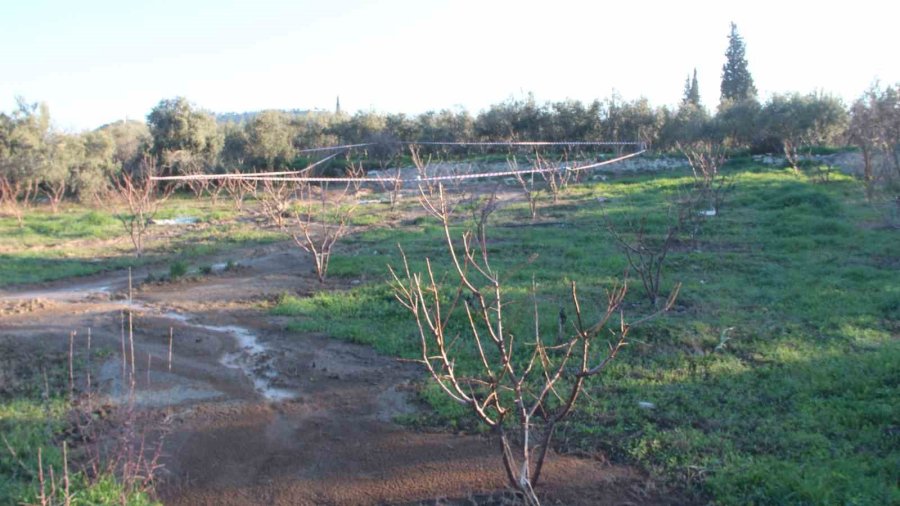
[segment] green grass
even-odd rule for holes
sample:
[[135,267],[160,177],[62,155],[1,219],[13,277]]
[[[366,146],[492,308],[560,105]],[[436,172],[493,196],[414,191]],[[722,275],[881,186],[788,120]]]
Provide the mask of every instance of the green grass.
[[[900,233],[880,225],[884,213],[866,203],[860,183],[835,172],[827,184],[816,184],[816,176],[758,166],[748,157],[728,164],[737,184],[718,217],[705,221],[695,249],[686,241],[668,255],[663,290],[684,283],[676,311],[634,331],[629,346],[603,376],[590,382],[572,418],[557,432],[556,445],[562,451],[601,452],[615,461],[637,465],[704,501],[721,504],[900,504],[900,338]],[[643,217],[651,234],[659,234],[667,224],[667,202],[690,181],[686,171],[612,177],[608,182],[570,187],[555,207],[545,200],[534,225],[523,202],[507,204],[492,216],[489,251],[506,284],[508,330],[520,337],[530,334],[530,284],[536,283],[542,335],[554,335],[557,310],[567,302],[568,282],[577,280],[582,303],[594,315],[606,288],[626,269],[626,261],[605,229],[608,222],[625,232]],[[169,266],[244,245],[272,241],[282,237],[236,220],[232,212],[184,198],[170,199],[160,217],[196,216],[203,225],[153,243],[144,259],[133,259],[119,223],[105,213],[71,206],[56,216],[42,210],[29,214],[22,229],[12,219],[0,218],[0,286],[62,278],[143,263]],[[387,205],[362,205],[350,224],[367,228],[341,240],[330,263],[329,276],[364,282],[342,291],[323,291],[311,297],[283,296],[271,312],[290,317],[290,331],[320,333],[371,346],[387,354],[415,359],[421,352],[411,316],[396,302],[387,281],[387,265],[400,266],[398,242],[409,257],[412,270],[423,271],[426,256],[433,260],[439,279],[449,270],[440,227],[431,218],[418,218],[399,228],[378,227]],[[60,465],[56,435],[66,407],[57,395],[48,404],[34,391],[0,398],[0,427],[32,470],[37,446],[44,448],[50,463]],[[474,431],[485,430],[430,382],[424,382],[419,395],[432,409],[405,419],[407,423]],[[7,459],[0,459],[0,503],[34,500],[34,476]],[[632,318],[651,311],[634,279],[625,306]],[[85,487],[83,503],[105,503],[88,497],[115,497],[115,482]],[[477,367],[471,343],[462,338],[457,349],[460,369]],[[452,320],[448,333],[465,335],[465,321]],[[462,218],[452,229],[456,236],[470,225]],[[640,401],[653,403],[655,409],[641,409]]]
[[[205,255],[211,255],[239,247],[270,242],[281,239],[281,234],[260,230],[252,224],[236,220],[236,215],[224,200],[215,208],[208,202],[179,196],[166,201],[156,218],[170,218],[178,216],[195,216],[201,223],[195,227],[177,227],[151,226],[151,238],[144,256],[138,258],[134,256],[130,240],[121,223],[110,213],[74,205],[64,206],[57,215],[42,207],[32,209],[24,218],[23,228],[12,217],[0,217],[0,287],[49,281],[148,264],[166,264]],[[169,237],[158,237],[168,233]]]
[[[817,184],[802,174],[743,163],[730,167],[737,184],[719,215],[705,222],[696,249],[683,245],[670,254],[664,276],[664,291],[678,280],[684,284],[677,311],[636,330],[628,347],[605,375],[590,383],[575,415],[555,438],[559,449],[604,453],[617,461],[638,464],[660,478],[715,504],[900,504],[900,330],[900,233],[877,225],[879,213],[866,203],[860,183],[836,173],[828,184]],[[566,302],[567,282],[577,280],[583,301],[598,301],[604,288],[627,266],[605,229],[606,220],[623,229],[645,216],[649,230],[657,234],[666,224],[667,201],[689,179],[684,172],[630,176],[569,189],[557,207],[544,203],[538,224],[524,227],[525,205],[510,205],[495,213],[489,237],[493,265],[505,273],[507,296],[520,301],[506,310],[511,333],[530,336],[529,291],[534,278],[543,319],[542,334],[553,335],[557,308]],[[400,265],[396,244],[402,244],[414,270],[423,270],[425,256],[436,263],[439,278],[448,268],[439,227],[426,218],[402,230],[371,229],[351,237],[331,260],[330,275],[371,281],[344,292],[321,292],[310,298],[284,297],[272,312],[295,317],[289,328],[298,332],[318,332],[372,346],[385,353],[412,358],[420,354],[411,316],[392,298],[385,265]],[[413,422],[478,430],[469,417],[428,383],[420,394],[434,409]],[[625,306],[633,317],[650,311],[634,281]],[[461,344],[458,367],[475,367],[472,347]],[[465,332],[461,321],[454,321],[450,332]],[[640,409],[638,401],[653,402],[655,409]]]

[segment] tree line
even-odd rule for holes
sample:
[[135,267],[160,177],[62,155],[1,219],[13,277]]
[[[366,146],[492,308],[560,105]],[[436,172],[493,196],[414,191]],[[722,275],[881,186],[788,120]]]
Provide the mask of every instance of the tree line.
[[810,146],[859,146],[869,172],[872,159],[880,154],[900,174],[897,147],[900,143],[900,84],[883,87],[876,83],[848,108],[838,97],[822,92],[777,94],[760,103],[746,60],[743,40],[732,23],[722,74],[720,102],[712,114],[701,102],[695,69],[685,82],[683,98],[676,107],[654,106],[645,98],[625,100],[616,94],[586,103],[576,100],[538,103],[531,94],[492,105],[474,116],[463,109],[432,111],[417,115],[375,113],[268,111],[239,116],[241,122],[221,122],[183,97],[162,100],[149,112],[146,122],[118,121],[84,133],[67,133],[52,128],[47,106],[19,99],[14,111],[0,113],[0,199],[46,198],[55,207],[64,196],[90,201],[107,187],[111,176],[151,164],[164,175],[259,171],[304,166],[303,149],[342,144],[372,143],[370,156],[400,148],[403,142],[443,141],[450,142],[497,141],[583,141],[638,142],[661,152],[702,140],[757,153],[781,152],[792,165]]

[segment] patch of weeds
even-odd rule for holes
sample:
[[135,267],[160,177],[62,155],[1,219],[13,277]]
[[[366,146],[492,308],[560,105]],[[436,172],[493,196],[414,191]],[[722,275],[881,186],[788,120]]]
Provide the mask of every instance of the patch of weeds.
[[302,316],[309,311],[309,305],[304,300],[292,294],[284,293],[279,296],[275,304],[270,310],[271,314],[279,316]]
[[169,278],[172,280],[176,280],[183,277],[187,274],[188,270],[188,263],[182,260],[178,260],[171,263],[169,267]]
[[[44,490],[48,504],[62,505],[126,504],[130,506],[160,505],[145,492],[127,489],[111,472],[90,478],[75,462],[80,451],[76,437],[69,432],[73,411],[81,408],[69,402],[66,397],[68,376],[64,366],[54,367],[49,364],[65,364],[65,356],[61,354],[43,354],[38,362],[49,365],[40,373],[33,368],[34,356],[25,357],[15,350],[0,349],[0,363],[5,371],[15,371],[17,381],[13,384],[3,382],[6,388],[0,389],[0,485],[0,504],[41,504],[41,471],[44,476]],[[68,442],[68,467],[70,501],[66,500],[62,484],[64,463],[62,449],[63,440]],[[75,360],[77,377],[82,373],[83,361]]]
[[400,355],[409,358],[415,353],[411,322],[407,321],[405,313],[395,302],[393,295],[387,284],[363,285],[351,290],[339,292],[320,292],[310,297],[299,297],[284,294],[270,311],[275,315],[300,317],[288,326],[289,330],[297,332],[325,332],[337,338],[357,343],[372,345],[380,352],[396,356]]

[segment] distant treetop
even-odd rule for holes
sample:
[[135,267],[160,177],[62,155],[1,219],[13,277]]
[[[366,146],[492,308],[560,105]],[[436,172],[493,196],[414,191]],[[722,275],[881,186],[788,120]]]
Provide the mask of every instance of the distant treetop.
[[[249,111],[247,112],[235,112],[215,113],[214,116],[217,123],[222,124],[227,123],[244,124],[254,119],[262,113],[267,111]],[[306,117],[322,113],[318,111],[295,109],[285,110],[276,110],[290,117]]]

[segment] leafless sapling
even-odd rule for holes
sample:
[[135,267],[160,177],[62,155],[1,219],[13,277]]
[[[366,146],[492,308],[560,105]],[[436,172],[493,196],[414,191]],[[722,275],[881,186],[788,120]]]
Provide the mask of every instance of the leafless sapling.
[[17,179],[8,174],[4,174],[0,173],[0,210],[15,217],[20,228],[24,226],[24,215],[37,193],[38,187],[35,181]]
[[347,166],[345,173],[345,177],[350,178],[350,186],[352,190],[351,194],[355,195],[358,194],[362,185],[362,181],[361,178],[365,177],[366,173],[362,162],[356,163],[353,160],[349,151],[346,156]]
[[402,169],[398,164],[398,160],[400,152],[399,143],[394,142],[392,143],[384,142],[380,144],[377,144],[373,150],[367,151],[367,155],[371,155],[377,161],[378,165],[379,184],[383,192],[388,193],[389,199],[390,210],[393,214],[402,195],[403,184],[402,173]]
[[228,174],[222,181],[221,186],[227,195],[231,198],[235,210],[239,212],[243,211],[244,202],[248,196],[255,196],[257,189],[256,182],[252,180],[240,177],[240,173],[236,171]]
[[[628,288],[624,280],[608,290],[599,315],[590,319],[581,302],[574,281],[570,289],[572,316],[566,336],[557,343],[545,344],[541,335],[537,298],[533,291],[533,312],[529,322],[507,320],[512,301],[508,300],[509,290],[490,261],[482,222],[481,235],[467,231],[457,240],[450,231],[451,209],[438,188],[438,200],[425,202],[428,211],[442,221],[449,273],[437,272],[430,259],[426,259],[424,272],[414,272],[401,248],[402,269],[391,271],[395,296],[414,318],[421,345],[421,362],[444,394],[465,407],[479,420],[490,427],[498,438],[504,469],[510,486],[530,505],[539,504],[535,491],[555,429],[572,411],[589,377],[600,374],[618,355],[633,327],[670,309],[678,292],[677,285],[665,305],[646,317],[631,322],[625,317],[622,305]],[[530,339],[512,333],[524,327],[532,329]],[[607,346],[598,352],[603,341]]]
[[659,304],[662,288],[664,268],[669,253],[676,243],[683,230],[701,224],[695,220],[702,219],[697,213],[694,198],[697,194],[690,194],[685,201],[676,201],[675,205],[669,208],[666,222],[661,232],[655,233],[648,230],[646,217],[642,217],[637,223],[616,224],[605,212],[603,216],[605,226],[627,259],[629,266],[629,271],[635,273],[640,278],[646,298],[656,308]]
[[518,163],[514,155],[508,158],[508,165],[514,177],[518,183],[529,206],[530,215],[532,221],[536,220],[539,200],[540,196],[540,180],[536,181],[534,171],[528,174],[524,174],[520,171]]
[[719,215],[727,195],[734,188],[734,180],[719,171],[726,160],[725,148],[722,144],[710,141],[698,141],[688,145],[678,144],[678,148],[687,159],[692,170],[695,189],[709,202],[713,215]]
[[68,176],[67,174],[62,177],[50,179],[45,179],[39,186],[40,191],[45,196],[53,214],[57,214],[59,210],[59,206],[65,196],[68,185]]
[[160,207],[174,191],[174,186],[170,185],[161,187],[152,177],[155,173],[155,164],[152,158],[147,157],[142,161],[139,173],[124,171],[119,175],[112,177],[112,194],[109,199],[102,199],[102,203],[115,209],[114,216],[121,222],[133,245],[136,256],[141,257],[144,251],[144,239],[153,219]]
[[[431,156],[425,159],[421,157],[418,148],[410,146],[411,157],[417,172],[417,184],[419,192],[419,199],[425,209],[433,214],[437,211],[430,209],[429,203],[441,199],[451,212],[468,199],[467,192],[463,190],[461,174],[456,170],[452,170],[450,174],[444,174],[440,175],[433,169]],[[446,187],[445,183],[455,189],[451,195],[444,191]],[[435,179],[440,176],[444,179]]]
[[535,154],[535,168],[540,169],[540,174],[547,186],[547,188],[551,195],[553,204],[558,204],[559,198],[562,192],[566,189],[573,174],[566,165],[566,156],[560,157],[555,163],[546,159],[537,152]]
[[386,169],[380,171],[381,177],[379,183],[383,191],[388,193],[389,198],[390,212],[394,212],[402,196],[403,183],[402,174],[402,170],[400,167],[391,168],[389,175],[385,177]]
[[[330,190],[327,183],[319,187],[306,184],[301,184],[296,187],[297,201],[292,204],[286,201],[274,202],[270,207],[278,214],[272,219],[282,219],[278,227],[290,235],[298,247],[312,255],[316,274],[320,283],[324,283],[333,249],[338,240],[345,235],[348,223],[357,206],[349,197],[351,185],[346,184],[339,190]],[[281,209],[285,209],[291,221],[285,220]],[[271,199],[272,195],[267,192],[266,199]]]
[[296,191],[298,186],[305,185],[305,183],[296,184],[289,181],[275,181],[267,179],[263,181],[262,190],[260,198],[260,204],[263,215],[271,221],[278,229],[285,229],[286,218],[290,212],[290,206],[294,200]]
[[183,181],[197,199],[200,199],[213,181],[207,176],[205,169],[205,164],[201,161],[199,157],[186,150],[177,150],[163,152],[163,168],[166,173],[175,173],[177,168],[180,173],[185,176],[191,176]]

